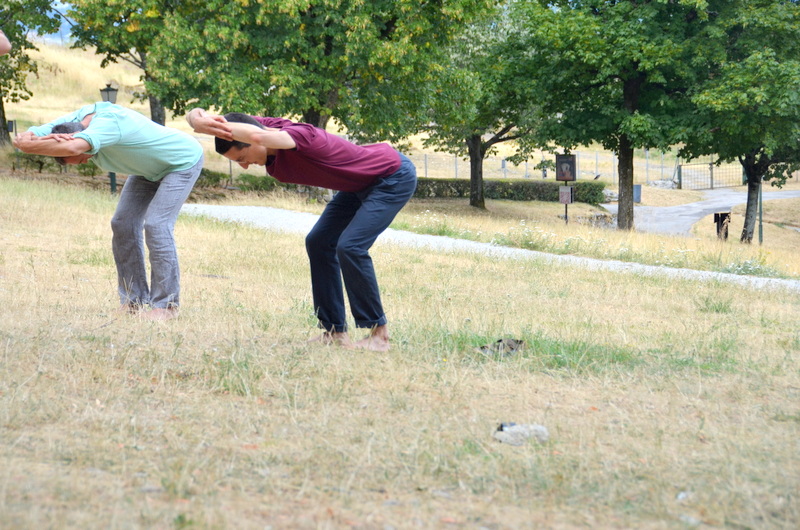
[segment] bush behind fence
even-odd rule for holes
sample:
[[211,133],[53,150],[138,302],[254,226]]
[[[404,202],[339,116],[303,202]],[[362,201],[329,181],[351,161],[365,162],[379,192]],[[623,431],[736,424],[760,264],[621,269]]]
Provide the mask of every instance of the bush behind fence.
[[[536,201],[559,202],[559,189],[564,183],[554,181],[484,179],[484,195],[486,199],[493,199],[523,201]],[[470,181],[463,179],[446,179],[420,178],[415,196],[419,198],[468,198],[470,194]],[[575,201],[597,205],[605,201],[603,191],[606,183],[595,181],[577,181],[572,184],[575,188]]]
[[[484,195],[486,199],[494,199],[524,201],[542,201],[559,202],[559,187],[565,184],[554,180],[492,179],[484,179]],[[414,197],[420,198],[468,198],[470,194],[470,179],[463,179],[420,178]],[[286,189],[305,189],[306,187],[282,183],[269,176],[259,176],[243,173],[236,178],[235,187],[248,191],[270,191],[280,187]],[[599,204],[604,201],[604,181],[574,181],[575,201],[593,204]],[[223,185],[230,180],[227,173],[203,169],[197,187],[209,187]]]

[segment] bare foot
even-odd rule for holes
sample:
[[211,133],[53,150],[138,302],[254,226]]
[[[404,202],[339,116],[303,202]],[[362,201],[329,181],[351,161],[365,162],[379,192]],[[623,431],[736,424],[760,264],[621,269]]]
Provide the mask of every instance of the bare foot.
[[118,314],[126,315],[136,315],[142,310],[142,306],[138,304],[132,303],[124,303],[116,310]]
[[320,343],[326,345],[336,345],[344,348],[351,349],[354,347],[347,332],[330,332],[326,331],[320,335],[307,341],[310,343]]
[[177,307],[172,307],[170,308],[154,308],[148,312],[143,313],[141,314],[142,318],[149,320],[158,321],[165,321],[170,320],[178,316],[179,312]]
[[379,352],[385,352],[390,349],[390,345],[388,329],[386,325],[381,326],[377,326],[371,330],[370,335],[354,344],[355,348]]

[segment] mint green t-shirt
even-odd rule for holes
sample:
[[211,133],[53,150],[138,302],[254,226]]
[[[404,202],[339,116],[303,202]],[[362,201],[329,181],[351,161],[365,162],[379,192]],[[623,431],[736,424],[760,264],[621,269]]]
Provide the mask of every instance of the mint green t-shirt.
[[184,132],[157,124],[136,111],[109,102],[98,102],[61,117],[45,125],[28,128],[37,136],[45,136],[51,133],[54,126],[68,122],[81,122],[88,114],[94,114],[87,128],[83,131],[74,134],[74,137],[83,139],[89,143],[92,162],[105,171],[131,175],[139,175],[151,181],[158,181],[171,172],[189,169],[199,161],[203,153],[202,148],[197,140]]

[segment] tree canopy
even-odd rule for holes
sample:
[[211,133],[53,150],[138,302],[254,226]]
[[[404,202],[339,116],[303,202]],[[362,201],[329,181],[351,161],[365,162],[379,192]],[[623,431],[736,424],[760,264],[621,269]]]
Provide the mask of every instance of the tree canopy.
[[765,0],[730,1],[719,7],[714,31],[706,38],[706,48],[713,57],[709,73],[691,92],[696,111],[694,123],[682,149],[683,156],[717,155],[720,162],[739,160],[743,165],[748,183],[748,200],[741,240],[748,242],[753,238],[761,181],[767,179],[780,187],[794,170],[800,169],[800,6],[797,2]]
[[[72,0],[69,15],[76,22],[70,33],[75,40],[73,47],[85,48],[92,47],[102,56],[101,66],[121,60],[128,62],[141,69],[143,83],[156,82],[149,64],[149,51],[154,42],[158,40],[164,30],[164,17],[182,3],[172,0]],[[161,102],[154,94],[144,91],[139,94],[140,99],[149,99],[152,120],[163,125],[165,121],[165,110]]]
[[523,29],[509,41],[509,54],[520,58],[517,67],[520,83],[525,83],[529,90],[526,98],[541,105],[547,117],[538,129],[540,140],[568,150],[596,142],[617,153],[619,158],[619,201],[618,226],[623,229],[633,229],[633,148],[665,149],[683,140],[688,130],[687,119],[692,111],[687,91],[706,71],[708,58],[698,37],[709,22],[709,3],[701,0],[585,1],[565,0],[561,1],[519,1],[513,3],[513,16],[522,21]]
[[499,143],[516,141],[518,146],[525,145],[536,122],[537,115],[535,102],[521,100],[519,96],[524,89],[513,76],[514,66],[519,58],[502,55],[508,36],[517,30],[515,20],[509,16],[505,6],[500,4],[493,17],[469,25],[448,47],[448,61],[439,69],[429,92],[429,124],[425,129],[427,135],[424,145],[461,156],[468,156],[470,163],[470,205],[484,209],[483,178],[483,161]]
[[182,112],[190,105],[209,106],[258,114],[301,115],[304,121],[324,126],[331,117],[338,119],[351,133],[367,137],[398,138],[408,134],[415,124],[435,69],[430,64],[438,57],[439,49],[460,26],[485,11],[492,2],[488,0],[446,0],[422,3],[417,0],[266,0],[260,3],[241,0],[189,0],[164,20],[164,31],[153,45],[151,66],[158,80],[147,84],[175,111]]
[[60,25],[60,18],[51,11],[51,2],[44,0],[11,0],[0,5],[0,27],[13,45],[10,53],[0,58],[0,126],[0,145],[9,144],[11,140],[7,129],[4,103],[26,100],[32,95],[26,84],[28,75],[37,73],[37,66],[28,53],[28,51],[36,48],[28,37],[31,32],[46,34],[56,32]]

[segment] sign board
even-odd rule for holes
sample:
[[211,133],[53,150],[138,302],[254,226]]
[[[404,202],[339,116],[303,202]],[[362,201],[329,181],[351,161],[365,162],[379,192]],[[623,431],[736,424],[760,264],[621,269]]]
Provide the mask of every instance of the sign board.
[[574,187],[570,186],[559,186],[559,202],[566,205],[574,203]]
[[562,155],[556,154],[556,181],[575,181],[577,178],[577,166],[576,155]]

